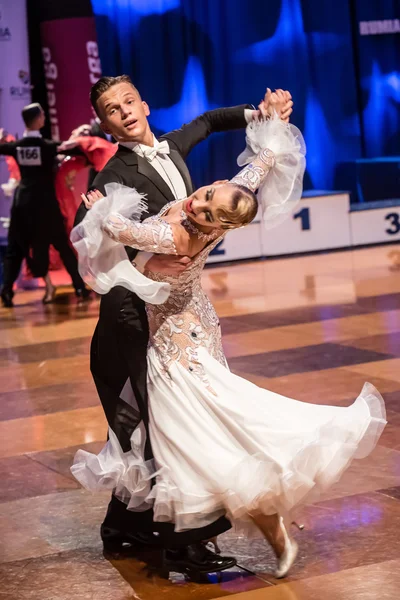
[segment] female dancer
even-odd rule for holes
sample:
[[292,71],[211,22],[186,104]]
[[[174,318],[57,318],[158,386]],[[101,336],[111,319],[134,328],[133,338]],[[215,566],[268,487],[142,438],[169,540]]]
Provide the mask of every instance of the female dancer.
[[[177,532],[204,526],[224,514],[242,531],[260,530],[274,549],[278,564],[275,576],[284,578],[296,558],[297,546],[289,537],[284,522],[297,505],[316,500],[321,492],[338,480],[353,458],[362,458],[372,450],[386,422],[383,400],[373,385],[366,384],[355,402],[346,408],[299,402],[260,388],[230,372],[223,352],[218,318],[201,285],[202,271],[209,253],[229,230],[249,224],[257,214],[258,202],[253,192],[258,188],[266,226],[280,222],[300,197],[304,170],[304,148],[300,132],[292,126],[274,119],[250,124],[247,130],[247,146],[240,163],[250,163],[228,183],[202,187],[184,201],[174,201],[156,216],[139,223],[138,216],[143,209],[143,199],[137,192],[118,186],[110,187],[105,198],[95,192],[89,199],[91,210],[74,232],[73,240],[80,255],[82,274],[90,275],[94,288],[104,293],[112,285],[123,284],[146,300],[150,332],[148,355],[148,378],[150,433],[154,464],[143,460],[143,429],[132,436],[132,452],[123,453],[113,432],[109,431],[109,440],[98,457],[79,450],[72,471],[79,481],[90,490],[109,488],[134,511],[153,506],[156,521],[174,522]],[[184,273],[175,277],[146,272],[146,277],[138,273],[124,256],[123,245],[157,253],[178,254],[192,257],[192,262]]]

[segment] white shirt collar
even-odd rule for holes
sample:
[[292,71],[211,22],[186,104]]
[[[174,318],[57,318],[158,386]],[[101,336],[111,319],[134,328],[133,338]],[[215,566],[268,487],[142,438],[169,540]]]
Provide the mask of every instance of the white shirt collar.
[[23,138],[29,137],[40,138],[42,137],[42,135],[39,130],[35,130],[29,131],[31,130],[25,130],[23,134]]
[[[149,148],[149,146],[135,142],[119,142],[120,145],[129,149],[133,151],[140,156],[143,156],[143,150],[141,149]],[[154,135],[153,133],[153,147],[157,145],[158,141]]]

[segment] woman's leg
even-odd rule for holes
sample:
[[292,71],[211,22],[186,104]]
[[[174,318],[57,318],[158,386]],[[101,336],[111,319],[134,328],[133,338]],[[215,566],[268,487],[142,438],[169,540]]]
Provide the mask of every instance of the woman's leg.
[[49,271],[43,278],[45,285],[45,294],[42,300],[44,304],[48,304],[52,302],[54,300],[56,292],[56,288],[52,282],[50,276]]
[[278,559],[278,565],[275,574],[276,579],[285,577],[296,559],[298,548],[296,542],[290,539],[284,525],[282,520],[277,513],[272,515],[251,515],[254,522],[256,524],[272,547]]
[[280,558],[285,550],[285,537],[281,525],[279,514],[267,515],[261,515],[250,515],[253,521],[263,534],[273,549],[277,557]]
[[27,260],[28,266],[33,276],[37,278],[42,278],[45,284],[45,294],[42,300],[43,304],[47,304],[52,303],[55,297],[56,289],[51,280],[49,272],[49,254],[50,246],[47,231],[42,227],[38,225],[34,233],[31,245],[31,252]]

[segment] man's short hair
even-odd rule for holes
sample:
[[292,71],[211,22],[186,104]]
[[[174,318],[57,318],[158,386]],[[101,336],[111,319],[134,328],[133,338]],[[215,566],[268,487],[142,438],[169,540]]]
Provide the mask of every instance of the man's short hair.
[[90,93],[90,99],[92,106],[96,113],[99,118],[100,116],[98,110],[97,103],[100,97],[113,86],[122,83],[127,83],[131,85],[140,97],[139,92],[128,75],[121,75],[116,77],[101,77],[92,87]]
[[26,127],[30,127],[35,120],[41,115],[43,109],[39,103],[33,103],[24,107],[22,111],[22,117],[24,121]]

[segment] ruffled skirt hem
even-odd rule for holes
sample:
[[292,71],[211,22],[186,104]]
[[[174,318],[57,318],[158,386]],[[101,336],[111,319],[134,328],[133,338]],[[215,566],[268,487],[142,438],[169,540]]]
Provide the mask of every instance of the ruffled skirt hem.
[[159,472],[156,483],[147,499],[153,502],[155,521],[174,522],[176,532],[206,526],[225,513],[236,530],[247,535],[255,534],[255,527],[250,515],[255,516],[259,514],[269,515],[276,513],[289,517],[300,506],[318,501],[323,493],[341,478],[343,473],[350,465],[353,459],[366,457],[374,448],[386,424],[386,415],[384,402],[379,392],[371,384],[366,383],[359,397],[349,409],[356,414],[362,411],[365,415],[364,424],[360,424],[360,436],[358,440],[345,441],[339,423],[334,420],[315,432],[315,439],[296,454],[284,470],[268,456],[261,453],[245,456],[225,478],[219,481],[218,489],[203,490],[197,495],[178,488],[168,474],[168,470]]
[[[367,383],[356,401],[344,411],[348,411],[344,422],[339,412],[330,420],[314,430],[312,436],[307,435],[307,443],[292,456],[277,461],[269,450],[250,454],[243,450],[242,455],[226,472],[222,469],[217,479],[211,475],[209,481],[199,474],[194,491],[192,487],[188,492],[184,483],[180,486],[175,482],[173,469],[163,466],[157,471],[153,461],[145,461],[133,453],[123,453],[114,433],[110,430],[109,442],[98,456],[81,451],[77,453],[72,471],[83,486],[92,491],[109,489],[132,510],[139,511],[153,507],[155,521],[175,523],[175,530],[179,532],[209,525],[225,513],[237,530],[247,535],[254,535],[255,527],[250,515],[278,513],[287,516],[301,505],[318,501],[322,494],[340,478],[354,458],[363,458],[371,452],[380,436],[386,423],[384,401],[373,385]],[[357,434],[345,428],[348,423],[357,423]],[[214,465],[209,465],[210,475]],[[152,488],[152,479],[156,482]]]

